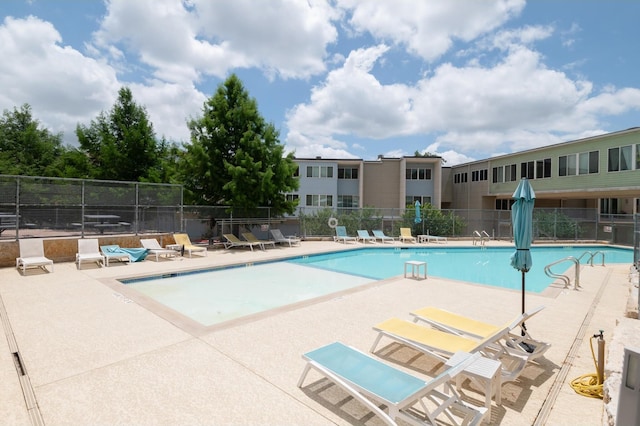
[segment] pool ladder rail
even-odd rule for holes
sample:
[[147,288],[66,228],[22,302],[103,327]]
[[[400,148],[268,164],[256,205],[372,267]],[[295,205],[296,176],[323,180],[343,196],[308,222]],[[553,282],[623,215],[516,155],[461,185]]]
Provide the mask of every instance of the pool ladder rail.
[[490,238],[489,234],[484,230],[480,232],[476,230],[473,233],[473,245],[476,245],[477,240],[479,240],[480,245],[483,246],[485,245],[486,241],[488,241]]
[[564,288],[567,289],[570,285],[570,279],[567,275],[555,273],[551,271],[551,267],[558,264],[568,261],[574,262],[575,267],[575,271],[574,275],[575,279],[573,289],[577,291],[580,286],[580,262],[584,256],[589,255],[587,262],[593,267],[594,265],[594,258],[600,253],[602,260],[601,266],[605,266],[605,254],[601,251],[597,251],[593,253],[589,251],[586,251],[577,258],[572,255],[546,265],[544,270],[546,275],[552,278],[559,279],[564,282]]

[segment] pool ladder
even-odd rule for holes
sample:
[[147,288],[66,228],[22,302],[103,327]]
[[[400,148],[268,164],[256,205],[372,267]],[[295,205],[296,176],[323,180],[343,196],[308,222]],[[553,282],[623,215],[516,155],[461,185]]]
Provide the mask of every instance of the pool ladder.
[[480,245],[484,247],[486,240],[487,242],[490,238],[489,234],[484,230],[480,232],[476,230],[473,233],[473,245],[476,245],[476,239],[479,239]]
[[580,261],[585,255],[589,255],[587,262],[593,267],[595,257],[600,253],[602,260],[601,266],[605,266],[605,256],[603,251],[597,251],[593,253],[589,251],[586,251],[577,258],[573,256],[570,256],[551,263],[546,266],[544,270],[546,275],[552,278],[559,279],[564,282],[564,289],[569,288],[570,282],[570,278],[565,275],[552,272],[550,267],[568,261],[574,262],[575,267],[575,275],[574,290],[580,289]]

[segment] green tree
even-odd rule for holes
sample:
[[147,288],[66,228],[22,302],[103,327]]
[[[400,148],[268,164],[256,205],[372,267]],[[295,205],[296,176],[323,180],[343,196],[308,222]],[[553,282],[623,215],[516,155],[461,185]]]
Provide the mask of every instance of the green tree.
[[91,121],[90,126],[78,125],[76,131],[81,150],[86,153],[93,168],[95,178],[104,179],[134,181],[155,181],[160,160],[160,150],[156,141],[152,124],[149,120],[145,108],[136,104],[129,88],[124,87],[119,90],[118,99],[109,113],[101,112],[96,119]]
[[259,207],[271,207],[273,214],[293,213],[297,202],[286,200],[283,194],[297,189],[298,182],[293,175],[297,167],[293,160],[293,153],[284,156],[284,147],[280,144],[278,131],[260,115],[255,99],[251,98],[237,75],[231,75],[204,104],[202,117],[190,120],[188,124],[191,134],[191,143],[187,146],[184,160],[181,167],[182,177],[188,199],[195,204],[227,204],[235,211],[248,213]]
[[47,168],[56,158],[64,152],[61,134],[52,134],[46,129],[41,128],[39,121],[33,118],[31,108],[28,104],[24,104],[20,109],[15,108],[11,111],[5,110],[0,118],[0,174],[7,174],[37,176],[56,176]]

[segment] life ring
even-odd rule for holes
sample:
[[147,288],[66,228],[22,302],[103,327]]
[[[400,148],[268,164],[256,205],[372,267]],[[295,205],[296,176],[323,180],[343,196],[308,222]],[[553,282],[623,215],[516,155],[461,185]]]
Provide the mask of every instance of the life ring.
[[338,219],[333,217],[330,217],[328,221],[328,226],[333,229],[338,225]]

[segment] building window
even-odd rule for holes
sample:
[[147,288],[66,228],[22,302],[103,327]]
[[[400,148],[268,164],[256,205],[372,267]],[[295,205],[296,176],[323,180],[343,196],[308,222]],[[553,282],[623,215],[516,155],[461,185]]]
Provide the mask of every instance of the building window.
[[582,153],[578,154],[578,174],[582,175],[587,174],[591,174],[598,173],[599,168],[598,166],[599,158],[598,151],[590,151],[592,152]]
[[497,210],[510,210],[515,200],[511,199],[496,199],[495,203],[496,209]]
[[297,194],[285,194],[285,198],[287,202],[290,202],[299,200],[299,195]]
[[530,162],[525,162],[521,163],[521,178],[534,179],[535,179],[535,162],[533,161],[528,161]]
[[472,182],[477,181],[484,181],[488,179],[488,173],[487,169],[482,169],[484,170],[478,170],[472,171]]
[[431,169],[426,168],[406,168],[406,180],[431,180]]
[[467,172],[463,172],[465,173],[458,173],[454,175],[454,183],[466,183],[468,180],[468,176]]
[[299,177],[300,173],[299,166],[296,166],[296,167],[293,174],[294,177]]
[[338,171],[338,179],[358,179],[358,168],[340,168],[339,166]]
[[340,208],[358,208],[359,206],[359,196],[353,195],[338,195],[337,198],[337,207]]
[[550,178],[551,176],[551,158],[546,158],[548,159],[538,160],[536,162],[536,177],[537,179],[546,178]]
[[414,206],[416,201],[419,201],[423,206],[427,204],[431,204],[431,196],[406,196],[405,201],[405,205],[410,206]]
[[306,195],[306,206],[321,207],[329,207],[333,206],[332,199],[332,195]]
[[516,181],[517,179],[517,164],[513,164],[511,165],[504,166],[504,180],[505,182]]
[[564,156],[560,156],[558,159],[558,176],[575,176],[577,173],[577,155],[575,154]]
[[615,148],[610,148],[608,151],[608,172],[631,170],[632,162],[632,145]]
[[333,178],[333,166],[307,166],[307,177],[312,178],[310,177],[317,178]]

